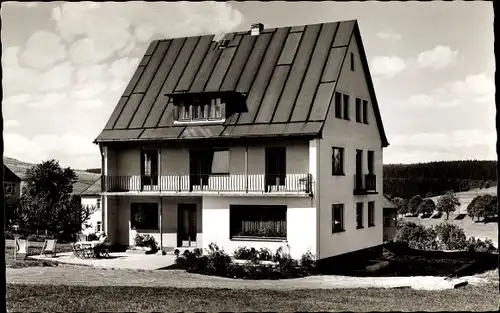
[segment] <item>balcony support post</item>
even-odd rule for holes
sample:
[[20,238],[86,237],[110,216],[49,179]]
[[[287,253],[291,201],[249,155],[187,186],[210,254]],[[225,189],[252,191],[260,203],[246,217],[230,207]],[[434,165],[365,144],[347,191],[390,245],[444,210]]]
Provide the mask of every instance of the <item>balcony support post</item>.
[[248,147],[246,144],[245,149],[245,192],[248,193]]
[[158,178],[157,176],[158,182],[158,188],[160,193],[162,191],[161,182],[161,176],[162,170],[161,166],[162,162],[161,152],[161,148],[159,148],[158,151]]
[[159,206],[160,212],[160,216],[159,220],[160,226],[160,250],[163,251],[163,210],[162,201],[162,197],[160,196],[159,198],[160,202]]

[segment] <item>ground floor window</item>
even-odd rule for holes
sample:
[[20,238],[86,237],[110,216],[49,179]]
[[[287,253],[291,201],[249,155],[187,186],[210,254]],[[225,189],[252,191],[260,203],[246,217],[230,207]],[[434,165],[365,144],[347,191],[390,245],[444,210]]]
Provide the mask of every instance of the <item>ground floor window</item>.
[[332,207],[332,233],[345,231],[344,230],[344,204],[333,204]]
[[102,224],[99,220],[96,224],[96,232],[101,232],[102,228]]
[[286,216],[287,206],[266,206],[244,205],[230,205],[230,236],[231,238],[240,236],[262,238],[286,238],[287,234],[286,221]]
[[158,203],[131,203],[131,226],[136,229],[158,229]]
[[363,204],[362,202],[358,202],[357,204],[356,202],[356,223],[357,227],[355,228],[359,229],[363,228]]

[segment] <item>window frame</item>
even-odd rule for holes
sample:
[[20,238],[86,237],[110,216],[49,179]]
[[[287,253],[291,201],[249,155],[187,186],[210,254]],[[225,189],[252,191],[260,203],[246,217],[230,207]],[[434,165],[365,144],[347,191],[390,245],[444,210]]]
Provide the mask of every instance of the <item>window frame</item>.
[[96,224],[96,232],[98,232],[102,231],[102,223],[101,221],[97,221]]
[[[287,213],[288,209],[286,205],[229,205],[229,239],[233,241],[243,240],[258,241],[282,241],[287,239],[288,235],[288,228]],[[284,236],[272,236],[245,234],[245,231],[242,226],[241,230],[236,227],[236,225],[240,225],[246,222],[250,223],[252,222],[257,223],[260,216],[260,229],[267,229],[262,224],[272,222],[275,233],[277,228],[284,228]],[[272,212],[272,213],[266,216],[265,213]],[[277,220],[276,216],[281,216]]]
[[368,204],[368,227],[374,227],[375,225],[375,201],[369,201]]
[[364,220],[363,216],[364,212],[364,203],[362,202],[356,202],[356,229],[363,229],[364,227]]
[[355,114],[356,122],[361,123],[362,123],[362,99],[359,98],[355,98]]
[[343,120],[350,120],[350,112],[349,108],[350,100],[350,96],[347,94],[343,94],[342,97]]
[[362,100],[362,122],[365,124],[369,124],[368,119],[368,101],[366,100]]
[[343,108],[342,103],[342,93],[338,92],[335,92],[335,117],[341,119],[342,119],[343,114],[342,113]]
[[373,175],[374,175],[375,170],[374,166],[375,160],[375,152],[371,150],[368,150],[367,153],[367,162],[368,174]]
[[[144,230],[159,230],[159,204],[156,202],[133,202],[130,206],[130,217],[131,227],[135,227],[135,229]],[[136,221],[135,218],[134,209],[138,209],[140,210],[139,214],[141,215],[141,219],[145,219],[148,215],[144,214],[145,209],[152,209],[154,205],[154,209],[155,207],[156,214],[152,214],[148,217],[154,216],[156,223],[150,222],[152,224]],[[157,226],[153,226],[154,223]]]
[[204,100],[196,99],[191,103],[179,103],[175,108],[176,112],[174,121],[178,123],[189,123],[212,122],[221,122],[225,121],[226,117],[226,103],[220,98],[215,98],[208,100]]
[[[344,153],[345,149],[341,147],[332,146],[332,159],[331,163],[332,169],[332,176],[345,176],[345,157]],[[335,150],[339,150],[340,156],[340,163],[341,171],[339,172],[336,171],[335,160]]]
[[[344,232],[345,230],[345,205],[341,203],[334,203],[336,204],[332,204],[331,211],[332,232],[333,233],[337,233]],[[335,225],[337,214],[334,212],[337,210],[341,210],[339,211],[340,215],[340,218],[338,219],[339,223]],[[336,225],[340,225],[338,226],[336,228]]]
[[98,198],[96,200],[96,210],[100,210],[101,208],[101,200],[102,199]]
[[[16,184],[11,182],[4,182],[3,186],[4,188],[4,194],[7,195],[14,195],[16,192]],[[8,192],[9,187],[10,188],[12,189],[11,192]]]

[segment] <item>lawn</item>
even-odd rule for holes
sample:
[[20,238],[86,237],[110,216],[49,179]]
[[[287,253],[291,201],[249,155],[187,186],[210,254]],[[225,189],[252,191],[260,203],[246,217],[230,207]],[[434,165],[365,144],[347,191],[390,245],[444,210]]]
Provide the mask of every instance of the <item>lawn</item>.
[[[23,260],[14,260],[14,247],[13,240],[6,240],[5,259],[6,263],[6,267],[14,268],[27,267],[53,266],[58,266],[57,262],[50,261],[44,260],[40,260],[27,258]],[[43,246],[44,242],[29,242],[28,255],[39,255]],[[71,247],[70,244],[56,244],[56,253],[67,252],[71,251]]]
[[491,284],[479,287],[468,286],[462,289],[439,291],[419,291],[408,289],[347,289],[325,290],[295,290],[285,291],[263,290],[219,289],[198,288],[190,289],[104,286],[92,287],[86,286],[32,285],[7,284],[7,311],[83,311],[88,312],[117,311],[162,311],[166,312],[191,311],[215,312],[226,311],[489,311],[498,309],[498,286]]

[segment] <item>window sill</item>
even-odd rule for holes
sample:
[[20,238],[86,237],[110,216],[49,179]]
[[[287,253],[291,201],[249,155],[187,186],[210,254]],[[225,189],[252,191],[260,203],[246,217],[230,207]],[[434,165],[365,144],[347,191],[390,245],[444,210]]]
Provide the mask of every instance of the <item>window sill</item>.
[[335,230],[331,232],[333,233],[340,233],[345,232],[345,229],[340,229],[342,230]]
[[356,229],[364,229],[364,227],[362,226],[357,226]]
[[232,241],[248,241],[267,242],[281,242],[286,241],[286,238],[284,237],[262,237],[244,236],[234,236],[229,239]]
[[178,121],[174,121],[174,125],[184,125],[182,126],[189,125],[195,125],[214,124],[222,124],[224,123],[226,119],[218,119],[216,120],[194,120]]
[[332,176],[346,176],[346,174],[344,173],[332,173]]
[[371,227],[375,227],[375,224],[372,224],[367,226],[370,228]]

